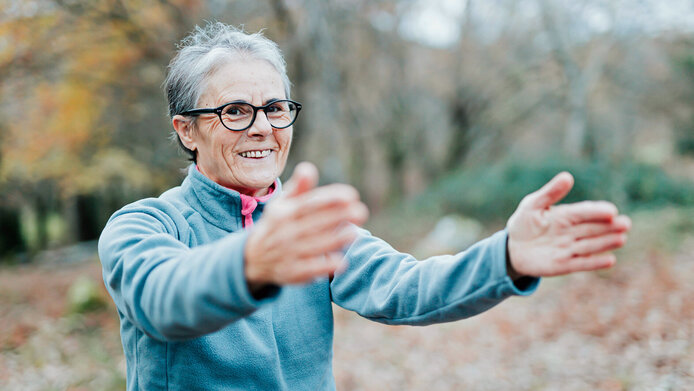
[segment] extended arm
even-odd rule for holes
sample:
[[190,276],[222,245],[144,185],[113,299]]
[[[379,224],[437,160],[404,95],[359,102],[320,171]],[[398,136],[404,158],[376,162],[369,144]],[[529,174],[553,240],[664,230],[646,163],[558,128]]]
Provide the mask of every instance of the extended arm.
[[149,335],[161,340],[194,338],[219,329],[231,322],[254,312],[263,301],[270,300],[277,291],[273,292],[263,300],[256,300],[249,292],[244,275],[243,252],[247,236],[246,232],[234,233],[212,243],[191,248],[176,238],[190,234],[178,230],[186,225],[181,216],[170,205],[158,200],[148,200],[135,207],[128,207],[116,213],[109,221],[99,241],[99,254],[103,267],[104,281],[120,312],[130,321]]
[[628,217],[619,215],[615,205],[604,201],[586,201],[573,204],[553,205],[567,195],[573,184],[573,177],[563,172],[539,190],[526,196],[510,219],[506,230],[478,243],[467,251],[451,256],[434,257],[423,261],[417,261],[407,254],[398,253],[385,243],[364,231],[346,254],[350,267],[344,274],[336,276],[331,285],[334,301],[339,305],[357,312],[366,317],[383,323],[420,325],[455,320],[482,312],[513,294],[527,295],[537,287],[537,277],[550,276],[611,267],[615,262],[615,256],[608,252],[623,246],[631,224]]
[[336,275],[330,285],[334,303],[372,320],[388,324],[424,325],[457,320],[475,315],[492,307],[511,295],[528,295],[536,289],[539,279],[528,279],[516,285],[507,275],[506,264],[506,232],[502,231],[476,244],[469,249],[456,255],[438,256],[419,261],[408,254],[398,252],[382,240],[372,236],[362,229],[358,238],[347,251],[348,269],[343,273]]

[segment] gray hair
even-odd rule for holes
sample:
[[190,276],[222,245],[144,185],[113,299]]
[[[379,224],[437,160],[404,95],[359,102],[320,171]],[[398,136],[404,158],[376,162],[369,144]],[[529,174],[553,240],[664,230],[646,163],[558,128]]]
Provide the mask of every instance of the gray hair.
[[[198,26],[179,43],[177,53],[168,66],[168,72],[164,85],[168,101],[168,113],[172,117],[187,110],[194,109],[206,86],[206,80],[211,75],[221,66],[231,61],[234,56],[243,55],[256,59],[267,61],[275,68],[282,78],[287,99],[290,98],[291,84],[286,72],[286,63],[277,44],[263,35],[262,31],[251,34],[245,32],[241,29],[218,22],[211,22],[203,27]],[[173,133],[182,149],[190,155],[190,160],[196,161],[196,151],[190,150],[183,145],[175,130]]]

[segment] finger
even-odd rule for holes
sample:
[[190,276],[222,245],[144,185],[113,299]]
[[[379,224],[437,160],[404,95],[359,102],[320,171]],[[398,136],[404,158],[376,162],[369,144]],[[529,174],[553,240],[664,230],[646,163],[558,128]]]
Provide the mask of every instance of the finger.
[[555,213],[573,224],[577,224],[591,222],[610,222],[617,216],[618,212],[617,207],[612,203],[605,201],[583,201],[578,203],[559,205],[553,208],[553,213]]
[[272,259],[289,259],[310,258],[322,255],[331,252],[340,252],[355,240],[357,233],[356,227],[349,225],[332,230],[319,232],[313,235],[307,235],[300,238],[293,230],[289,235],[285,234],[280,237],[269,237],[266,242],[272,244],[264,248],[264,257]]
[[273,220],[276,226],[280,225],[291,224],[294,229],[302,229],[296,224],[301,224],[302,220],[308,219],[313,221],[325,219],[318,222],[324,225],[340,224],[340,219],[359,225],[363,224],[368,217],[368,208],[359,201],[359,194],[352,186],[340,184],[334,184],[316,188],[293,198],[275,201],[268,205],[263,218]]
[[573,176],[567,172],[562,172],[557,175],[540,189],[526,196],[524,200],[531,208],[538,209],[545,209],[556,203],[565,197],[569,192],[573,186],[574,182]]
[[591,222],[578,224],[571,227],[571,235],[576,239],[583,239],[602,235],[612,233],[626,232],[630,229],[631,225],[630,219],[625,216],[618,216],[610,222],[596,223]]
[[587,256],[573,257],[564,264],[562,266],[555,275],[560,275],[583,271],[591,271],[613,267],[616,262],[616,257],[612,254],[606,253]]
[[303,194],[316,187],[318,183],[319,176],[317,168],[311,162],[300,162],[295,168],[290,179],[286,183],[283,190],[283,196],[289,198]]
[[340,251],[351,243],[356,239],[357,231],[354,226],[350,225],[339,228],[340,229],[333,231],[324,231],[312,236],[299,239],[290,247],[291,254],[300,258],[308,258],[331,252]]
[[360,197],[358,191],[352,186],[344,184],[333,184],[319,187],[298,196],[292,200],[299,213],[297,213],[298,216],[318,210],[323,208],[327,208],[337,206],[341,206],[360,201]]
[[360,226],[365,223],[369,214],[368,209],[363,203],[359,202],[344,207],[325,209],[314,213],[308,214],[297,220],[294,226],[297,231],[297,237],[303,237],[325,231],[333,231],[341,226],[351,223]]
[[346,262],[342,254],[332,253],[325,256],[323,255],[299,261],[292,264],[291,269],[286,276],[286,281],[291,284],[306,283],[310,282],[318,278],[330,276],[346,268]]
[[613,224],[616,224],[625,227],[624,232],[628,232],[631,228],[632,226],[632,222],[630,218],[628,216],[624,215],[620,215],[613,219]]
[[[283,257],[287,255],[298,256],[311,256],[343,247],[351,240],[352,231],[357,231],[353,225],[362,225],[368,217],[368,210],[364,204],[356,203],[345,208],[336,208],[308,214],[302,218],[290,220],[286,219],[266,220],[260,221],[252,232],[262,230],[264,243],[266,248],[264,252],[269,256]],[[306,255],[307,248],[313,248],[311,243],[322,240],[321,246]],[[343,238],[338,235],[344,229],[349,237]]]
[[574,256],[587,256],[617,249],[621,247],[625,244],[627,238],[625,233],[613,233],[580,240],[574,242],[571,248],[571,251]]

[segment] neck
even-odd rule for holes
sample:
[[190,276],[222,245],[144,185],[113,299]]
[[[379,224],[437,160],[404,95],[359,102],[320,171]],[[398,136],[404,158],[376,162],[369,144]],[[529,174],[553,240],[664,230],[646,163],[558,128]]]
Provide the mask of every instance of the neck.
[[267,195],[269,191],[269,188],[257,189],[249,189],[230,187],[226,187],[228,188],[237,191],[242,194],[253,197],[261,197]]

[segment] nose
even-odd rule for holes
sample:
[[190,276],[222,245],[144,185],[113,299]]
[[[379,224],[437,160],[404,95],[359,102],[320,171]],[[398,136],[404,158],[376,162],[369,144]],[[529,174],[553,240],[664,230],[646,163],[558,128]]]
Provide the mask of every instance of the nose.
[[266,114],[263,110],[259,110],[256,116],[254,123],[248,130],[248,135],[250,136],[265,137],[272,133],[273,129],[268,119]]

